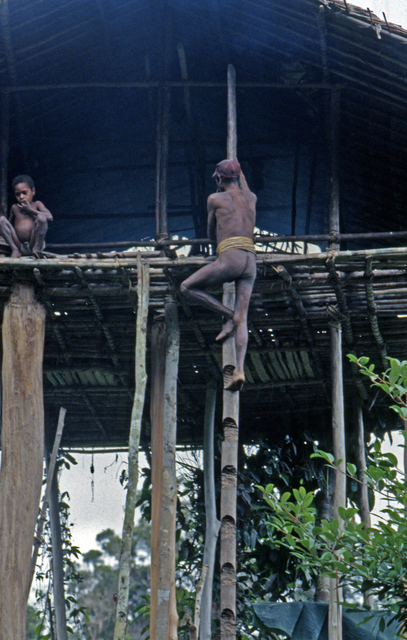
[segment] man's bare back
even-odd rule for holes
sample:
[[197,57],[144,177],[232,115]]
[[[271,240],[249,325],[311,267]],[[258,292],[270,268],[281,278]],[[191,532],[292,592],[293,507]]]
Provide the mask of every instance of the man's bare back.
[[35,193],[35,186],[30,176],[23,175],[16,178],[13,182],[13,186],[17,204],[12,205],[10,211],[9,220],[4,216],[0,216],[0,232],[4,237],[11,248],[11,257],[16,258],[21,256],[22,251],[29,254],[35,254],[43,249],[45,237],[47,230],[49,221],[52,221],[52,215],[42,202],[33,200]]
[[[225,382],[225,390],[239,390],[245,381],[244,362],[248,341],[247,318],[248,308],[256,274],[256,264],[253,238],[256,210],[256,197],[250,190],[238,162],[226,160],[218,164],[215,174],[219,192],[209,196],[207,205],[208,209],[208,238],[217,241],[217,259],[196,272],[181,284],[181,290],[185,295],[222,315],[225,319],[225,325],[216,340],[222,340],[235,332],[236,348],[236,368]],[[236,285],[236,302],[233,310],[226,307],[215,298],[203,290],[207,287],[216,287],[232,280]]]

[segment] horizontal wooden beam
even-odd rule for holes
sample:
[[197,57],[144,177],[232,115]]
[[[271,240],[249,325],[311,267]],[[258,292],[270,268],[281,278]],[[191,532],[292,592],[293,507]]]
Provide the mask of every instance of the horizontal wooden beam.
[[[17,85],[4,87],[0,90],[4,93],[11,93],[33,91],[45,91],[87,89],[141,89],[162,88],[166,87],[171,88],[191,88],[195,87],[202,88],[227,88],[227,82],[201,81],[192,81],[188,80],[170,81],[165,82],[150,80],[152,81],[128,82],[96,82],[74,83],[66,83],[39,85]],[[315,83],[283,83],[261,82],[240,82],[236,83],[236,88],[263,88],[293,90],[313,90],[318,89],[331,90],[332,88],[344,86],[337,84],[331,84],[323,82]]]

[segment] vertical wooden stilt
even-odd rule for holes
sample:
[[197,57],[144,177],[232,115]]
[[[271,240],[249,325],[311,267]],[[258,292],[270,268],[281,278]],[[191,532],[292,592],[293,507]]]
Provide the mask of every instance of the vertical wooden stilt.
[[215,454],[214,449],[214,423],[216,400],[216,387],[213,383],[209,383],[207,387],[205,412],[204,431],[204,484],[206,525],[205,536],[205,544],[203,564],[209,566],[204,584],[201,603],[200,640],[211,640],[212,596],[216,544],[219,532],[220,523],[216,516],[216,503],[215,490],[214,467]]
[[128,478],[124,520],[120,555],[116,614],[113,640],[124,640],[126,636],[130,582],[131,560],[131,551],[133,535],[135,510],[136,506],[138,477],[139,473],[138,464],[138,457],[147,378],[146,371],[146,353],[147,325],[149,298],[149,265],[143,264],[139,252],[137,264],[138,283],[137,288],[138,299],[136,329],[135,360],[135,390],[129,434]]
[[150,640],[156,640],[156,630],[159,562],[160,558],[159,549],[159,540],[161,524],[161,509],[163,454],[164,402],[165,366],[166,326],[163,317],[153,323],[151,334],[151,405],[150,409],[151,429],[151,448],[152,452],[151,469],[152,478],[151,533],[151,585],[150,608]]
[[365,521],[367,527],[371,527],[371,516],[369,507],[368,488],[366,481],[365,473],[367,469],[366,458],[366,452],[365,435],[362,404],[359,398],[356,406],[357,414],[358,438],[358,446],[357,455],[359,478],[360,482],[359,486],[360,496],[360,513],[362,521]]
[[[342,521],[337,508],[346,506],[346,460],[345,437],[343,381],[342,346],[341,323],[330,323],[331,351],[332,397],[333,453],[335,460],[341,460],[339,467],[335,472],[334,483],[333,516],[340,522]],[[328,640],[342,640],[342,614],[339,602],[343,600],[342,595],[342,589],[339,585],[338,579],[331,578],[330,585]]]
[[9,103],[10,97],[8,91],[3,91],[1,95],[1,107],[0,144],[0,215],[7,216],[8,214],[8,200],[7,196],[8,192],[8,165],[9,143]]
[[56,633],[58,640],[67,640],[66,616],[64,586],[64,574],[61,529],[59,510],[59,495],[58,486],[57,473],[55,470],[52,480],[50,493],[49,508],[51,529],[52,549],[52,562],[53,584],[54,604],[56,624]]
[[[220,584],[221,618],[221,640],[233,640],[236,636],[236,516],[237,482],[239,397],[239,392],[223,390],[223,418],[224,438],[221,455],[221,501],[220,558],[221,579]],[[223,361],[224,367],[235,366],[236,358],[234,336],[225,339],[222,348]],[[224,284],[223,305],[234,309],[235,291],[234,283]]]
[[[343,384],[342,345],[341,323],[330,323],[331,353],[332,402],[333,453],[335,460],[342,460],[339,470],[335,472],[334,483],[333,516],[341,522],[338,511],[338,506],[346,506],[346,474],[346,463]],[[329,212],[329,230],[330,236],[329,249],[334,252],[339,249],[338,235],[340,231],[340,221],[339,160],[340,106],[340,93],[339,89],[333,89],[330,98],[330,111],[327,115],[329,123],[328,136],[328,144],[330,156],[330,189]],[[337,579],[330,578],[330,590],[328,640],[342,640],[342,611],[338,602],[342,600],[342,589],[339,585]]]
[[[360,516],[362,521],[366,522],[366,528],[371,528],[371,515],[369,507],[368,485],[367,485],[365,473],[367,469],[366,458],[366,452],[365,435],[363,415],[362,402],[358,398],[356,407],[357,413],[358,440],[357,457],[357,463],[359,479]],[[364,605],[372,607],[374,603],[372,595],[368,591],[364,593]]]
[[337,236],[340,232],[340,210],[339,173],[339,157],[340,113],[340,89],[335,88],[331,92],[329,122],[329,137],[328,142],[330,157],[330,188],[329,211],[329,233],[331,237],[329,248],[332,250],[339,250],[339,244]]
[[25,284],[14,285],[9,303],[5,307],[2,327],[3,349],[2,379],[3,385],[2,412],[2,461],[0,475],[0,634],[1,640],[15,640],[25,638],[26,613],[30,576],[30,566],[35,528],[38,514],[42,483],[44,449],[43,373],[42,369],[45,325],[45,310],[35,301],[32,287]]
[[175,465],[176,459],[177,394],[177,385],[179,350],[179,332],[177,306],[173,299],[169,298],[165,304],[166,342],[166,358],[165,367],[163,436],[162,479],[162,490],[159,547],[158,592],[156,630],[155,640],[176,640],[178,621],[175,587],[175,558],[176,554],[175,543],[176,513],[177,486]]
[[[222,445],[221,468],[221,518],[220,545],[221,583],[220,587],[221,613],[221,640],[233,640],[236,636],[236,515],[237,481],[238,438],[239,416],[239,392],[223,390],[223,415],[224,441]],[[236,91],[236,80],[234,66],[228,65],[228,124],[227,155],[228,159],[236,159],[237,155]],[[222,349],[223,369],[236,366],[235,336],[230,336],[223,342]],[[234,310],[235,300],[235,283],[228,283],[223,286],[223,305]]]
[[167,192],[167,174],[169,143],[169,127],[171,96],[170,90],[167,86],[164,90],[160,89],[158,105],[157,133],[156,177],[156,240],[159,241],[168,238]]

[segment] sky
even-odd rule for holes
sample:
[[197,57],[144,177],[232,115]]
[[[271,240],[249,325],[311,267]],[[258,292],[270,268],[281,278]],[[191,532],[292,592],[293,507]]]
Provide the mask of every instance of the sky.
[[[127,453],[113,453],[93,454],[71,453],[78,463],[67,469],[62,470],[59,479],[60,492],[68,491],[69,496],[71,529],[73,538],[73,544],[79,547],[80,551],[84,553],[91,549],[97,549],[96,535],[105,529],[111,528],[120,536],[122,532],[126,494],[125,485],[120,482],[121,475],[123,471],[127,472]],[[139,469],[147,466],[144,455],[140,453],[139,460]],[[144,481],[140,471],[139,478],[139,488]],[[140,514],[136,512],[136,519]]]
[[383,13],[385,14],[387,21],[401,26],[407,29],[407,0],[368,0],[362,1],[354,0],[350,0],[349,4],[353,4],[365,9],[369,8],[376,16],[383,20]]

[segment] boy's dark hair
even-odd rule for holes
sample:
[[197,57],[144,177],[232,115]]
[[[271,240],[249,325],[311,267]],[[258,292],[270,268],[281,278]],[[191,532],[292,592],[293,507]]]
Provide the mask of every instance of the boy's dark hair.
[[27,183],[30,188],[31,189],[35,189],[35,185],[33,180],[30,176],[26,175],[22,174],[24,175],[19,175],[14,178],[12,182],[12,188],[14,189],[17,184],[23,183]]

